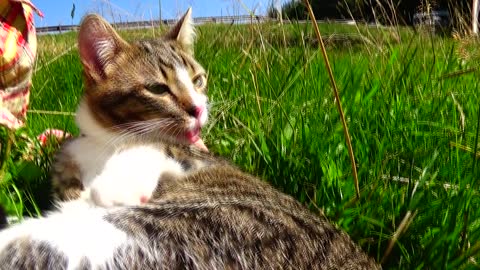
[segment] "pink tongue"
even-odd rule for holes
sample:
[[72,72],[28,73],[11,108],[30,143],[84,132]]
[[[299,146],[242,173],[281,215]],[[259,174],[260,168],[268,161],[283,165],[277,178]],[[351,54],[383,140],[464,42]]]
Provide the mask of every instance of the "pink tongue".
[[186,136],[189,142],[193,144],[200,139],[199,135],[200,133],[198,129],[195,130],[186,132]]

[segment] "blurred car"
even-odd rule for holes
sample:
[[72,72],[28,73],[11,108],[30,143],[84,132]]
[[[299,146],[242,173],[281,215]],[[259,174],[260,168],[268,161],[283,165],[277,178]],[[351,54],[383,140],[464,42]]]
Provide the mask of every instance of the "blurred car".
[[428,30],[437,33],[443,33],[451,31],[451,19],[448,11],[444,10],[437,10],[439,11],[423,12],[414,14],[413,19],[413,24],[416,29]]

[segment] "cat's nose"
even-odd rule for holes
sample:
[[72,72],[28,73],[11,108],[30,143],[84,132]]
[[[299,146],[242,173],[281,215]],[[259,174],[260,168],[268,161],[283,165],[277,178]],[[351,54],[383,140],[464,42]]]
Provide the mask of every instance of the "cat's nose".
[[187,111],[188,113],[188,114],[196,118],[199,118],[201,115],[204,109],[204,107],[202,106],[193,106]]

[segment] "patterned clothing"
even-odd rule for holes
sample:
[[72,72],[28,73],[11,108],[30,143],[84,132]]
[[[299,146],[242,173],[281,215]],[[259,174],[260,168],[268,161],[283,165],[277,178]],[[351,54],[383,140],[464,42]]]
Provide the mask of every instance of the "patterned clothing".
[[23,126],[29,101],[29,92],[36,53],[37,44],[33,16],[34,11],[40,16],[44,15],[28,0],[0,0],[0,124],[11,129],[16,129]]

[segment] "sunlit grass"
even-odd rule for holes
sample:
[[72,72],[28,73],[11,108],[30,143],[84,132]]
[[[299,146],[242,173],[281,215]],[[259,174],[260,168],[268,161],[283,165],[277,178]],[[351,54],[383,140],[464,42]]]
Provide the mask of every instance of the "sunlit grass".
[[[436,269],[477,267],[480,218],[479,205],[477,160],[474,156],[479,116],[478,73],[475,69],[479,59],[472,49],[477,42],[465,43],[446,38],[418,35],[407,29],[398,32],[377,28],[331,25],[321,25],[347,119],[359,171],[361,201],[354,201],[355,192],[341,124],[325,68],[310,27],[304,24],[281,25],[267,24],[263,25],[206,25],[199,27],[196,57],[209,72],[209,94],[212,106],[210,122],[204,130],[205,141],[212,151],[229,158],[246,170],[261,177],[310,206],[313,211],[319,211],[350,234],[354,240],[380,262],[391,239],[399,236],[384,264],[385,268],[410,269],[421,268]],[[39,37],[39,54],[32,92],[31,105],[26,133],[32,137],[48,128],[58,128],[77,134],[73,113],[82,91],[81,68],[75,45],[75,33]],[[20,156],[13,157],[9,168],[13,177],[0,185],[0,200],[14,216],[37,213],[33,201],[44,210],[49,199],[46,173],[53,149],[36,154],[22,175]],[[158,35],[160,31],[146,30],[121,32],[128,40]],[[24,151],[19,142],[18,155]],[[405,226],[398,230],[403,219]]]

